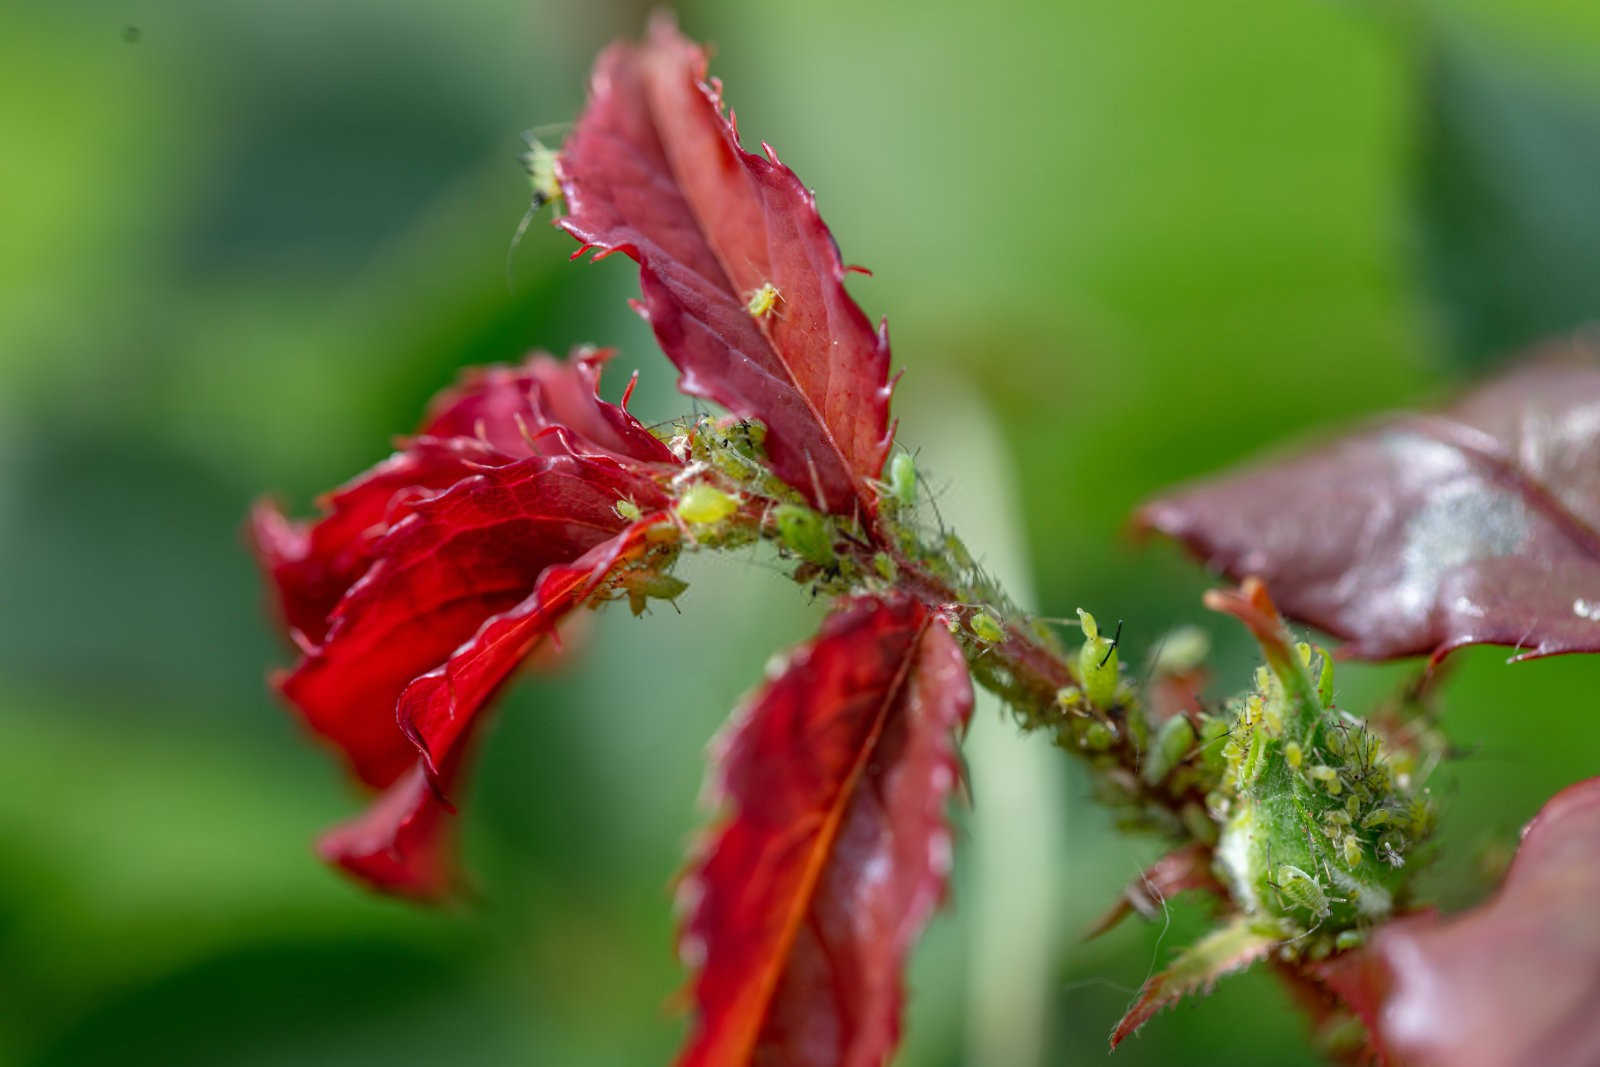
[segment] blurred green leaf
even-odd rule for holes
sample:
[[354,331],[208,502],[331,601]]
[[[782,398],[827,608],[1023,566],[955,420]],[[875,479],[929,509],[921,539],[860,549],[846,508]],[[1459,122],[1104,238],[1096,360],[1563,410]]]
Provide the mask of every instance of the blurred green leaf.
[[1466,367],[1484,367],[1547,335],[1568,331],[1600,316],[1600,126],[1600,92],[1593,86],[1563,85],[1546,72],[1511,64],[1445,31],[1435,31],[1424,64],[1415,195],[1424,272],[1442,318],[1452,359]]

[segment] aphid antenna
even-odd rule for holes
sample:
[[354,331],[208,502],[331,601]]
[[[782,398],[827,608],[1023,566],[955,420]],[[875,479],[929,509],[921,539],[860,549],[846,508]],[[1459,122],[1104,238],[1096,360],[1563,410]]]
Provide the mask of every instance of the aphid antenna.
[[1111,654],[1117,650],[1120,644],[1120,638],[1122,633],[1124,620],[1119,618],[1116,629],[1109,646],[1098,666],[1103,668],[1109,660]]

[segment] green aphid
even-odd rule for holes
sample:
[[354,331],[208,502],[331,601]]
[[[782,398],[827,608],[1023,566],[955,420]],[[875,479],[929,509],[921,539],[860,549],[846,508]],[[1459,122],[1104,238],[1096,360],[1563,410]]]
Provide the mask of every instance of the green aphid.
[[1304,910],[1314,922],[1320,922],[1331,914],[1329,897],[1316,877],[1291,864],[1283,864],[1278,867],[1273,885],[1287,902],[1288,908]]
[[1360,839],[1355,834],[1346,834],[1341,842],[1341,852],[1345,865],[1350,868],[1355,868],[1360,865],[1364,855]]
[[1254,785],[1262,770],[1267,740],[1266,736],[1259,731],[1251,732],[1243,757],[1238,762],[1235,784],[1237,791],[1244,792]]
[[1004,639],[1005,633],[1001,623],[993,615],[986,611],[979,610],[973,613],[967,621],[968,628],[979,641],[985,644],[997,644]]
[[612,508],[619,518],[629,522],[638,522],[642,517],[642,511],[637,503],[629,499],[619,499]]
[[916,502],[917,474],[914,458],[907,452],[899,452],[893,456],[889,463],[886,484],[888,497],[901,509],[911,509]]
[[1313,780],[1321,784],[1331,796],[1339,796],[1342,791],[1343,785],[1336,770],[1328,766],[1319,764],[1307,768],[1307,775]]
[[1316,650],[1320,658],[1320,665],[1316,685],[1319,700],[1324,708],[1331,708],[1333,703],[1334,677],[1333,663],[1330,655],[1326,650],[1318,646]]
[[643,613],[650,599],[674,601],[688,589],[688,583],[670,574],[640,572],[628,576],[624,581],[632,613],[636,616]]
[[1102,752],[1108,750],[1115,743],[1116,735],[1111,726],[1100,720],[1092,719],[1086,721],[1079,734],[1079,743],[1081,747],[1094,752]]
[[1341,931],[1335,938],[1335,948],[1340,951],[1345,951],[1361,947],[1365,943],[1367,938],[1364,931],[1352,928]]
[[1298,742],[1289,741],[1284,744],[1284,755],[1289,766],[1294,769],[1299,769],[1303,762],[1303,751]]
[[562,191],[557,177],[556,168],[558,153],[534,137],[528,140],[528,150],[520,156],[520,160],[529,177],[534,211],[561,199]]
[[1186,716],[1180,714],[1168,719],[1158,730],[1141,767],[1141,774],[1146,784],[1154,786],[1163,781],[1191,750],[1195,742],[1195,731]]
[[805,561],[824,568],[832,566],[838,559],[833,546],[831,523],[815,510],[800,505],[784,504],[773,509],[772,517],[785,547]]
[[1116,640],[1103,638],[1093,615],[1079,607],[1077,611],[1085,639],[1078,656],[1078,673],[1086,696],[1092,705],[1102,708],[1111,706],[1115,696],[1119,673],[1119,667]]
[[1378,807],[1367,813],[1360,821],[1361,828],[1365,830],[1379,829],[1390,825],[1393,820],[1393,815],[1387,808]]
[[676,505],[677,515],[686,522],[698,525],[716,524],[738,511],[739,499],[707,483],[696,483],[688,488],[679,499]]

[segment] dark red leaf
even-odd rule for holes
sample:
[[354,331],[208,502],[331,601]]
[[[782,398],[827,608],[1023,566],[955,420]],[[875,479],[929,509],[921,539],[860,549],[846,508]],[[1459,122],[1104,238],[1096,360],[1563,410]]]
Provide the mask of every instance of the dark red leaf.
[[[589,104],[560,157],[559,174],[571,214],[560,223],[588,248],[624,252],[640,263],[644,310],[664,350],[682,372],[680,388],[766,424],[769,456],[779,477],[829,511],[872,510],[875,498],[866,483],[879,475],[893,434],[888,424],[889,354],[886,332],[874,329],[843,286],[844,269],[831,235],[817,214],[812,194],[769,148],[762,157],[742,150],[732,118],[723,115],[719,84],[706,81],[707,53],[680,35],[669,17],[653,19],[646,43],[612,45],[597,60]],[[750,296],[770,283],[780,294],[770,310],[753,315]]]
[[730,812],[682,888],[688,914],[681,942],[683,957],[699,968],[694,986],[699,1018],[680,1063],[688,1067],[731,1067],[753,1063],[806,1067],[864,1067],[885,1063],[898,1040],[904,956],[944,893],[952,845],[943,807],[960,774],[953,735],[971,715],[972,693],[961,651],[947,631],[914,601],[849,600],[826,621],[818,638],[796,650],[741,713],[718,753],[720,787]]
[[370,785],[386,786],[411,765],[418,752],[396,723],[396,707],[402,692],[412,680],[442,664],[489,619],[522,603],[547,567],[567,563],[621,532],[627,524],[613,509],[619,499],[628,498],[651,510],[666,506],[668,498],[653,480],[607,458],[552,454],[482,469],[443,492],[411,503],[372,550],[374,563],[334,609],[324,642],[309,651],[279,687],[313,727],[343,749],[358,776]]
[[1382,1052],[1393,1062],[1419,1067],[1514,1067],[1589,1067],[1600,1062],[1600,867],[1600,777],[1574,785],[1552,798],[1525,830],[1518,853],[1498,894],[1482,907],[1445,920],[1429,914],[1391,923],[1382,928],[1365,949],[1338,957],[1321,967],[1316,975],[1366,1021]]
[[1165,901],[1178,893],[1190,890],[1201,890],[1223,898],[1226,891],[1211,870],[1213,855],[1211,847],[1194,841],[1163,856],[1126,887],[1116,903],[1086,931],[1084,940],[1091,940],[1110,930],[1131,912],[1137,912],[1146,919],[1154,919],[1162,914]]
[[1343,638],[1346,653],[1372,659],[1431,652],[1436,658],[1463,644],[1488,643],[1515,646],[1526,657],[1600,649],[1600,418],[1600,362],[1594,351],[1573,343],[1472,392],[1443,414],[1392,416],[1332,443],[1157,499],[1139,510],[1137,522],[1177,538],[1229,576],[1260,575],[1286,614]]

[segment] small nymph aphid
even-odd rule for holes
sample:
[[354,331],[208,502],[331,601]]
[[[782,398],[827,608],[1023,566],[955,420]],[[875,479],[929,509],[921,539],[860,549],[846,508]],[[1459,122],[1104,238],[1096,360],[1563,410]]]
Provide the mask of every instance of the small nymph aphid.
[[908,509],[914,505],[916,496],[917,474],[914,460],[910,453],[900,451],[889,462],[887,473],[887,483],[888,495],[899,507]]
[[619,518],[629,522],[638,522],[642,517],[642,512],[637,503],[629,499],[619,499],[612,507]]
[[781,293],[771,282],[767,282],[750,294],[747,305],[747,311],[753,317],[759,319],[773,312],[782,298]]
[[979,610],[971,615],[968,621],[968,627],[976,638],[984,644],[996,644],[1003,640],[1005,634],[1000,622],[991,614],[986,611]]
[[1331,914],[1330,900],[1326,892],[1316,877],[1291,864],[1283,864],[1277,868],[1275,881],[1269,883],[1286,899],[1288,907],[1304,910],[1318,924]]

